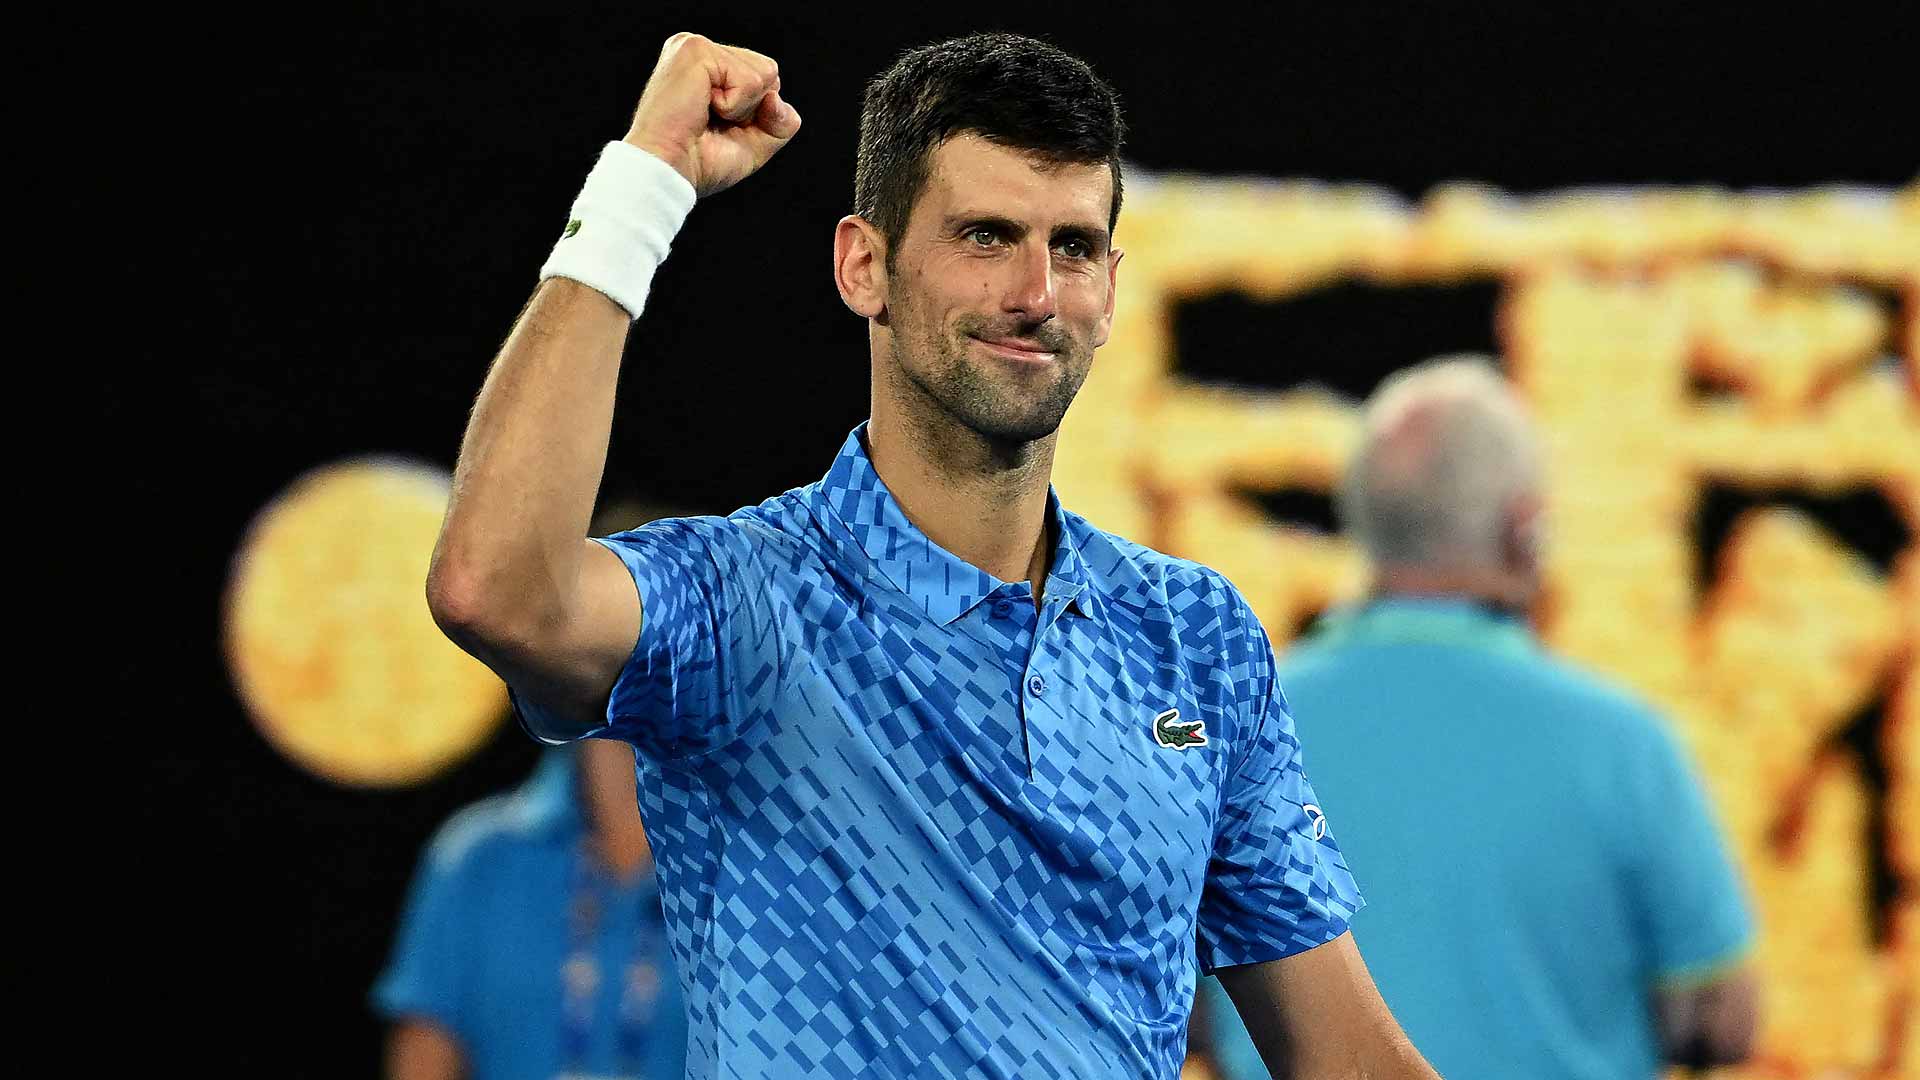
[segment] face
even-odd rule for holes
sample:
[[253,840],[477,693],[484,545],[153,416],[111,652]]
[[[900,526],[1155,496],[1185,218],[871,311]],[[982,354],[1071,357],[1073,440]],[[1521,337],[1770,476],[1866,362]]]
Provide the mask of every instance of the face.
[[1113,179],[1106,163],[1054,165],[968,134],[950,139],[935,151],[928,183],[916,203],[886,279],[884,320],[889,354],[901,377],[952,420],[997,443],[1018,444],[1052,436],[1090,370],[1095,349],[1108,339],[1120,252],[1112,250],[1108,224]]

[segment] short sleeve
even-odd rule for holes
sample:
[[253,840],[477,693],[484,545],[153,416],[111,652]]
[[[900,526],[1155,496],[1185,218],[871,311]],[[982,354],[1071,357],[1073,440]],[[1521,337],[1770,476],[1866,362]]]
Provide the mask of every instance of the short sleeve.
[[[633,651],[610,693],[604,726],[579,734],[628,740],[649,760],[666,761],[700,753],[729,741],[777,679],[781,660],[762,563],[744,526],[728,518],[665,518],[597,541],[618,556],[631,575],[641,603],[641,631]],[[544,733],[562,728],[542,722],[539,706],[515,695],[514,705],[528,731],[547,743]]]
[[1635,812],[1620,819],[1633,822],[1634,835],[1625,838],[1634,872],[1633,887],[1649,945],[1650,977],[1655,983],[1684,984],[1709,980],[1745,954],[1752,941],[1753,927],[1740,878],[1730,858],[1703,789],[1682,748],[1657,720],[1649,715],[1643,750],[1636,755],[1629,781]]
[[411,887],[389,964],[376,983],[372,994],[375,1011],[391,1021],[410,1016],[428,1019],[465,1039],[468,1028],[462,987],[467,982],[463,965],[469,950],[470,935],[464,925],[470,914],[461,884],[460,864],[437,846],[422,861]]
[[1293,720],[1274,676],[1271,646],[1260,633],[1256,676],[1247,680],[1258,704],[1246,721],[1252,730],[1229,777],[1199,912],[1199,958],[1203,972],[1290,956],[1338,937],[1364,903],[1305,774]]

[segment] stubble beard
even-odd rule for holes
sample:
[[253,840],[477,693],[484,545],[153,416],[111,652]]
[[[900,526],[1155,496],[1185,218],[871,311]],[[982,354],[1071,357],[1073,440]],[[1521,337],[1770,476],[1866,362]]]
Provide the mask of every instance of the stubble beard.
[[[1007,324],[970,314],[960,317],[951,328],[932,327],[916,336],[895,333],[890,344],[894,362],[908,382],[950,419],[993,446],[1011,450],[1055,434],[1090,368],[1090,351],[1061,329],[1050,324]],[[975,334],[1019,336],[1039,343],[1056,354],[1048,370],[1032,381],[1020,380],[1011,371],[995,371],[989,362],[970,355]]]

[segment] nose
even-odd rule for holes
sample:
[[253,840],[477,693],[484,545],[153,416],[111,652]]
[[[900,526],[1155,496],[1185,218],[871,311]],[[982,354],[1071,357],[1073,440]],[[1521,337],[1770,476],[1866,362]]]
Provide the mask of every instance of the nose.
[[1002,302],[1003,311],[1020,316],[1031,324],[1044,322],[1057,315],[1057,300],[1052,274],[1052,254],[1045,242],[1022,244],[1010,267],[1013,279],[1007,283]]

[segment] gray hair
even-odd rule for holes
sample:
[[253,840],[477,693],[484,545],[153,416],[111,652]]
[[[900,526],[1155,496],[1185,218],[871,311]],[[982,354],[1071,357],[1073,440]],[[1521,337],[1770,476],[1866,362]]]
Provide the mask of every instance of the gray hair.
[[1362,441],[1348,467],[1339,496],[1340,516],[1352,535],[1377,564],[1460,567],[1499,566],[1505,516],[1514,497],[1536,493],[1542,481],[1541,448],[1527,413],[1489,357],[1473,353],[1438,357],[1395,373],[1376,390],[1366,405]]

